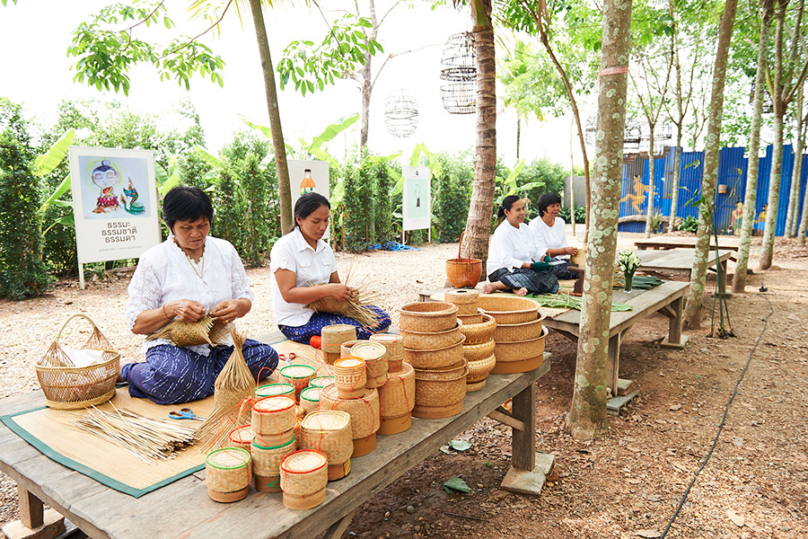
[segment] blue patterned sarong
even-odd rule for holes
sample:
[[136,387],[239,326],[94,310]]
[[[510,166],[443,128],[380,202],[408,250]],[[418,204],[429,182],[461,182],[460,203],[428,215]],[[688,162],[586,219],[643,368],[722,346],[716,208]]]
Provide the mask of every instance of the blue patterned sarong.
[[287,326],[279,325],[279,328],[284,335],[291,340],[300,343],[309,344],[311,337],[321,335],[322,328],[329,325],[338,324],[346,324],[355,326],[357,329],[357,339],[362,340],[367,340],[372,335],[386,329],[390,326],[391,322],[389,315],[377,307],[370,305],[366,306],[373,310],[380,321],[375,327],[368,327],[362,326],[360,322],[346,316],[333,313],[314,313],[306,324],[301,326]]

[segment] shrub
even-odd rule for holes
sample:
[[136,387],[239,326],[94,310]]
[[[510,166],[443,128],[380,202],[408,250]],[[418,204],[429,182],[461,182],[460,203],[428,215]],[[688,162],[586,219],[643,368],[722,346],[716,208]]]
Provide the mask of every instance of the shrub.
[[[585,223],[586,215],[586,208],[582,206],[575,206],[575,218],[576,224],[581,224]],[[559,217],[560,217],[567,223],[571,223],[571,219],[570,208],[566,207],[562,207],[559,213]]]
[[381,163],[374,166],[374,173],[376,178],[375,207],[375,231],[376,243],[382,243],[393,238],[392,231],[392,213],[390,192],[391,188],[391,179],[386,164]]
[[678,223],[677,230],[681,231],[685,231],[693,233],[696,233],[698,229],[698,220],[696,217],[688,216],[683,219]]
[[437,155],[437,160],[439,164],[438,172],[432,180],[432,203],[436,235],[435,239],[441,243],[449,243],[458,241],[460,235],[465,229],[471,197],[473,178],[474,174],[473,165],[468,152],[463,152],[455,156],[443,153]]

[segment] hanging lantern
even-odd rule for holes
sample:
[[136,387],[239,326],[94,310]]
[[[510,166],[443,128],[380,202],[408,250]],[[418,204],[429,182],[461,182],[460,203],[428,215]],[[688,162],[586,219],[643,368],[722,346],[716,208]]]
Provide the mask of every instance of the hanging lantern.
[[397,89],[386,98],[385,120],[385,124],[389,133],[395,137],[400,138],[406,138],[412,135],[416,131],[419,112],[417,101],[413,94],[407,90],[403,89]]
[[476,56],[471,33],[465,32],[450,36],[444,49],[441,60],[442,68],[440,78],[449,83],[441,86],[441,95],[444,108],[451,114],[472,114],[476,112],[477,75]]

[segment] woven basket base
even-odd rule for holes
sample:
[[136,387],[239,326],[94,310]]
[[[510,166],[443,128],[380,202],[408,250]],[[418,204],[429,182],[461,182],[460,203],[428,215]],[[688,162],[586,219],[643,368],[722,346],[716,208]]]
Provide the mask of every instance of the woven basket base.
[[543,362],[543,354],[534,358],[521,361],[507,362],[502,362],[498,360],[490,374],[508,374],[528,372],[533,370],[541,366]]
[[338,399],[353,399],[363,397],[365,393],[365,388],[364,386],[356,390],[350,391],[345,391],[337,387]]
[[434,419],[451,417],[460,413],[463,409],[463,400],[455,404],[447,406],[430,407],[426,406],[415,406],[412,412],[412,416],[425,419]]
[[254,473],[254,482],[256,490],[260,492],[281,492],[280,483],[280,476],[268,477],[260,476]]
[[328,468],[328,481],[334,481],[339,480],[345,477],[350,473],[351,469],[351,464],[350,459],[343,464],[329,465]]
[[303,497],[295,496],[285,493],[283,495],[283,503],[287,508],[296,510],[309,509],[315,507],[324,501],[326,494],[326,490],[324,487],[322,490],[312,495]]
[[45,401],[46,406],[50,408],[62,410],[81,409],[100,405],[110,400],[115,395],[116,391],[114,386],[111,391],[93,399],[74,402],[65,402],[51,401],[47,399]]
[[410,413],[405,414],[407,415],[393,418],[381,418],[381,423],[378,434],[389,435],[397,434],[405,431],[411,427],[412,423],[412,417]]
[[249,485],[243,489],[238,491],[226,493],[215,492],[208,488],[208,493],[210,498],[214,501],[221,503],[230,503],[242,500],[246,497],[249,491]]
[[466,388],[466,392],[472,392],[480,390],[484,388],[486,384],[486,380],[484,379],[483,381],[471,383],[467,383]]
[[353,442],[354,450],[351,456],[355,458],[356,457],[360,457],[368,454],[375,450],[376,446],[377,434],[373,433],[370,437],[358,439],[354,439]]

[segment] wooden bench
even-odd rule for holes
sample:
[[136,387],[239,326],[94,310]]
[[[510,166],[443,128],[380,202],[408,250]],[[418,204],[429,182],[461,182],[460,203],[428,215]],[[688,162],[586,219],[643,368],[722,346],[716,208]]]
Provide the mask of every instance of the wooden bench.
[[[685,273],[690,278],[692,273],[692,269],[695,256],[695,249],[676,248],[667,250],[641,250],[637,252],[641,262],[639,271],[650,274],[658,274],[662,272]],[[727,286],[728,261],[732,254],[731,250],[719,251],[718,256],[714,250],[709,250],[707,265],[708,269],[717,273],[717,260],[721,267],[720,279],[725,295],[730,295],[731,293]]]
[[[238,537],[251,538],[311,538],[326,530],[328,539],[341,537],[359,506],[456,436],[487,415],[513,428],[512,465],[502,487],[517,492],[536,492],[544,483],[544,474],[550,471],[546,461],[537,466],[535,416],[536,407],[534,382],[550,370],[547,353],[544,365],[528,373],[489,376],[486,387],[465,397],[463,412],[453,417],[434,420],[415,419],[407,432],[391,436],[379,436],[376,450],[367,456],[352,459],[352,471],[346,478],[328,484],[326,500],[315,508],[303,511],[288,510],[283,506],[281,494],[258,493],[252,488],[246,500],[232,504],[218,504],[208,498],[203,471],[186,477],[140,498],[135,498],[109,488],[84,475],[55,463],[0,423],[0,468],[17,482],[22,522],[31,526],[43,521],[43,501],[63,515],[92,538],[162,537],[205,538]],[[0,415],[16,414],[45,404],[41,391],[0,399]],[[504,410],[500,405],[513,398],[513,413]]]
[[[695,249],[697,238],[694,236],[681,237],[675,236],[662,236],[660,237],[635,240],[634,245],[639,250],[645,250],[649,249],[658,250],[667,250],[681,248]],[[737,263],[737,254],[740,245],[738,237],[721,236],[719,239],[719,250],[723,250],[732,251],[729,258]],[[710,249],[714,250],[713,240],[711,240],[711,245]]]

